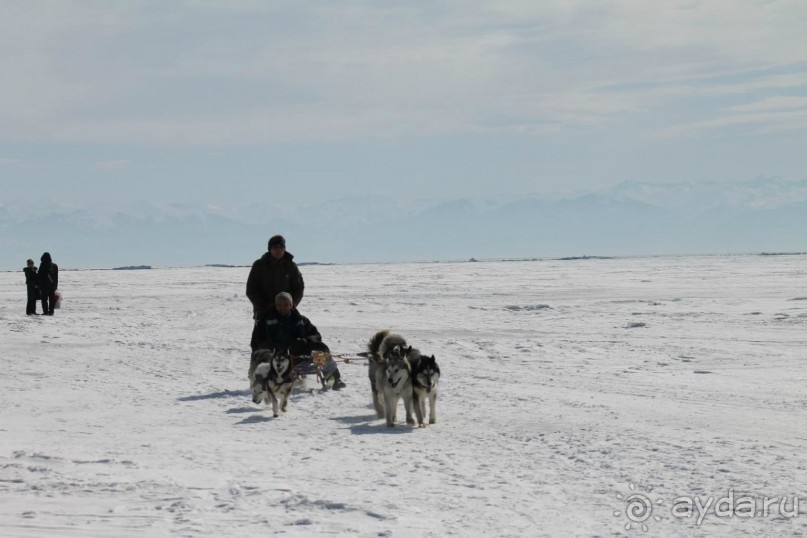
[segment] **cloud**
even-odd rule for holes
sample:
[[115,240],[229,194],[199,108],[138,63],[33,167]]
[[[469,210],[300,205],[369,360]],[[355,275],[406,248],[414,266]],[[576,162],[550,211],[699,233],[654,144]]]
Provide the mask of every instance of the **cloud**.
[[756,102],[744,105],[740,105],[729,107],[729,111],[742,113],[747,112],[764,112],[774,110],[783,110],[800,109],[807,110],[807,97],[801,96],[775,96],[763,99]]
[[729,0],[666,2],[549,0],[545,2],[518,1],[499,4],[471,0],[458,5],[416,2],[383,6],[372,2],[233,2],[90,4],[77,0],[14,4],[0,22],[0,75],[0,139],[161,146],[227,146],[456,133],[520,133],[533,136],[556,132],[570,126],[601,127],[636,112],[649,113],[685,99],[696,103],[723,95],[760,92],[775,88],[807,86],[807,36],[801,23],[807,16],[807,6],[794,0],[766,3]]
[[657,134],[658,138],[671,138],[694,137],[730,129],[735,132],[740,128],[744,134],[763,135],[786,131],[801,130],[807,130],[807,106],[799,110],[789,110],[776,112],[756,113],[744,113],[728,114],[711,119],[673,126]]
[[114,172],[123,170],[129,168],[133,165],[133,161],[126,159],[121,159],[119,160],[115,160],[96,162],[94,165],[94,169],[102,171],[110,172]]
[[699,90],[703,95],[714,96],[732,95],[751,96],[750,102],[723,107],[711,117],[667,127],[656,135],[661,138],[671,138],[694,137],[704,134],[730,131],[734,133],[764,135],[786,131],[807,130],[807,96],[797,95],[775,95],[753,98],[763,92],[784,90],[801,91],[807,87],[807,73],[795,73],[784,75],[764,77],[732,84],[706,84]]
[[16,158],[4,158],[0,157],[0,166],[9,167],[26,170],[37,169],[45,169],[50,168],[51,165],[45,162],[39,161],[34,161]]

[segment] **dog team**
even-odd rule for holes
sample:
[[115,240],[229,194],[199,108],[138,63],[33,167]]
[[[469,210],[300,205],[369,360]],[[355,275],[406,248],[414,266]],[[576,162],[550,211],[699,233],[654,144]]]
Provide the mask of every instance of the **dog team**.
[[[346,386],[337,367],[315,326],[297,310],[305,291],[304,280],[292,254],[286,250],[286,239],[281,235],[273,235],[268,241],[266,253],[253,263],[246,284],[246,294],[252,304],[254,324],[251,340],[252,356],[248,375],[254,403],[272,403],[274,418],[286,410],[295,379],[307,374],[315,373],[323,385],[338,391]],[[387,331],[380,331],[369,341],[367,353],[373,405],[379,418],[385,418],[387,426],[395,427],[398,402],[403,399],[407,424],[414,425],[413,408],[419,427],[425,427],[426,400],[429,400],[429,424],[436,423],[437,384],[441,373],[433,356],[426,356],[407,344],[402,336]]]
[[[428,424],[436,424],[436,406],[440,373],[435,357],[421,354],[419,350],[407,344],[406,340],[400,335],[385,330],[377,332],[368,343],[368,371],[373,405],[378,418],[384,418],[388,427],[396,426],[398,402],[403,401],[407,424],[414,426],[416,417],[418,427],[426,427],[426,400],[429,404]],[[293,374],[293,358],[286,349],[259,349],[253,352],[248,375],[250,382],[254,403],[271,403],[274,417],[286,411],[288,400],[295,380]]]

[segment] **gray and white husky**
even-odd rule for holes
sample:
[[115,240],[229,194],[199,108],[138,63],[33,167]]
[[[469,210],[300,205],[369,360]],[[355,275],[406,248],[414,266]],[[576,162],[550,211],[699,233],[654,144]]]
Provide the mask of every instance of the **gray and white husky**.
[[429,424],[436,424],[436,404],[438,393],[438,386],[440,375],[440,370],[434,355],[426,356],[420,354],[416,359],[410,360],[412,371],[412,381],[414,396],[414,403],[415,413],[419,427],[425,427],[424,421],[426,400],[429,399]]
[[418,352],[408,345],[403,337],[385,330],[377,333],[368,344],[368,349],[370,353],[368,375],[370,379],[373,403],[378,418],[385,418],[388,427],[394,427],[397,419],[397,408],[399,399],[403,399],[406,415],[406,422],[411,425],[415,424],[412,414],[413,393],[412,378],[412,373],[409,357]]
[[[368,375],[370,383],[373,405],[378,418],[384,418],[385,415],[382,400],[383,396],[379,395],[378,385],[376,381],[377,372],[385,366],[385,357],[381,355],[380,351],[381,343],[391,333],[387,329],[376,333],[368,343],[367,349],[369,353],[368,366]],[[405,347],[406,343],[402,337],[398,337],[398,342]]]
[[[267,350],[258,350],[252,355],[255,366],[251,373],[251,386],[253,395],[252,399],[254,403],[264,402],[268,404],[271,400],[273,411],[273,417],[279,417],[279,411],[286,412],[288,400],[293,386],[291,357],[285,352],[279,352]],[[264,352],[258,359],[268,359],[268,362],[264,360],[255,361],[255,355]]]

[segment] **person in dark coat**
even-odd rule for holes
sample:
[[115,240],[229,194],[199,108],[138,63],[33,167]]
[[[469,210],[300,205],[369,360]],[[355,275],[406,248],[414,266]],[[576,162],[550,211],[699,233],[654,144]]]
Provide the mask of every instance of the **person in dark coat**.
[[295,309],[303,299],[304,289],[304,282],[301,272],[293,260],[294,256],[285,250],[286,244],[283,235],[275,235],[268,241],[268,251],[259,259],[254,262],[247,279],[246,288],[246,294],[253,306],[253,317],[255,324],[251,341],[251,345],[254,350],[256,331],[259,320],[264,319],[267,312],[274,304],[276,295],[281,292],[290,293]]
[[[309,358],[314,351],[330,353],[328,346],[322,342],[322,337],[315,326],[293,306],[293,299],[290,293],[282,292],[276,296],[275,303],[266,312],[257,325],[256,337],[252,350],[265,349],[288,350],[293,360],[302,357]],[[335,363],[331,360],[330,364],[324,377],[332,376],[334,380],[332,388],[338,390],[345,387]]]
[[56,301],[56,292],[58,288],[58,268],[57,264],[53,263],[51,256],[48,252],[44,252],[41,258],[41,262],[38,274],[38,282],[41,295],[41,299],[43,315],[53,315]]
[[27,298],[26,315],[38,315],[36,312],[36,303],[39,298],[39,293],[37,269],[32,259],[27,259],[27,266],[23,269],[25,274],[27,290]]

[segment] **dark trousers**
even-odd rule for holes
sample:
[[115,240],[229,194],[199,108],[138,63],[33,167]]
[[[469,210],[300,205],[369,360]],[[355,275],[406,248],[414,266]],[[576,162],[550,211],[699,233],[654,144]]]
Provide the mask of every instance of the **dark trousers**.
[[259,319],[254,322],[253,330],[251,335],[250,346],[253,353],[260,348],[260,340],[262,335],[260,323],[261,323]]
[[41,297],[41,301],[43,313],[49,315],[53,315],[56,301],[55,291],[52,291],[48,293],[43,292]]
[[39,288],[32,286],[27,286],[27,298],[26,313],[27,315],[36,314],[36,303],[39,298]]

